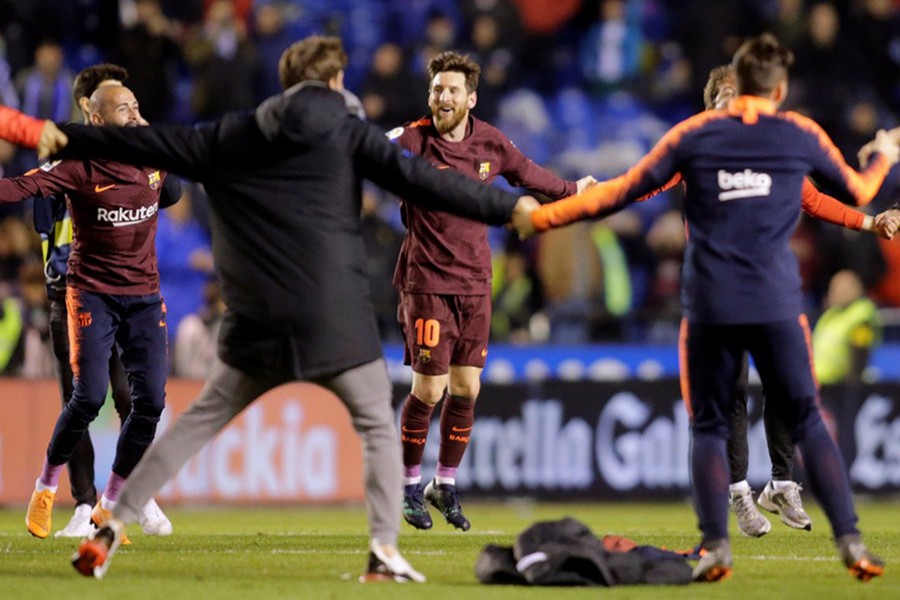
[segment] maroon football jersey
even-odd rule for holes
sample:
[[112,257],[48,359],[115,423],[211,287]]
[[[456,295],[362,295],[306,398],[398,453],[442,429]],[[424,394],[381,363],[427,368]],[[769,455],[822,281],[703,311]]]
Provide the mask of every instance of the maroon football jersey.
[[[423,209],[412,203],[403,201],[401,208],[403,220],[408,230],[402,244],[393,280],[395,287],[405,292],[460,295],[481,295],[491,293],[491,254],[487,236],[487,226],[479,222],[447,213]],[[576,193],[576,183],[564,180],[537,165],[521,153],[506,136],[490,124],[470,116],[466,137],[462,141],[452,142],[442,139],[428,117],[389,132],[388,136],[410,152],[423,156],[439,168],[451,168],[469,177],[489,184],[498,176],[503,176],[510,184],[557,199]]]
[[96,293],[127,295],[143,295],[159,292],[159,277],[155,244],[159,198],[165,173],[158,170],[132,166],[114,162],[65,160],[48,163],[24,176],[0,180],[0,202],[11,202],[33,197],[65,193],[74,235],[68,265],[67,283],[77,288]]

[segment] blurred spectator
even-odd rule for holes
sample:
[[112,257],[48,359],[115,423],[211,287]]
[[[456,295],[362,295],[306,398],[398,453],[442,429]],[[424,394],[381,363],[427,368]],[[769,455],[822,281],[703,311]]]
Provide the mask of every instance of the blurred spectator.
[[518,80],[517,62],[512,48],[501,45],[501,26],[495,17],[489,14],[482,14],[475,19],[470,30],[470,37],[463,49],[482,69],[478,90],[478,104],[475,112],[482,120],[493,121],[497,117],[501,97],[510,89],[511,83]]
[[213,119],[231,110],[243,110],[255,107],[254,83],[258,67],[256,51],[248,37],[247,30],[243,22],[237,18],[233,0],[214,0],[208,10],[200,34],[187,44],[186,57],[192,73],[194,86],[191,101],[192,110],[198,119]]
[[164,16],[158,0],[135,0],[135,23],[124,30],[119,39],[113,62],[121,65],[129,71],[128,86],[140,100],[141,113],[148,121],[167,120],[172,115],[174,95],[183,58],[180,48],[176,42],[177,25]]
[[279,1],[268,1],[257,4],[254,10],[254,17],[253,38],[259,57],[259,76],[256,88],[256,95],[257,101],[261,101],[282,91],[278,73],[278,63],[282,53],[296,39],[291,34],[286,24],[287,9],[284,3]]
[[642,233],[640,218],[633,211],[622,211],[622,213],[593,223],[590,229],[591,240],[602,264],[603,286],[603,304],[604,314],[615,320],[623,318],[631,311],[634,302],[633,285],[629,262],[625,249],[625,240],[640,240]]
[[681,267],[686,242],[684,221],[680,211],[668,210],[657,218],[646,235],[646,243],[652,255],[647,291],[642,305],[642,315],[646,328],[645,339],[652,343],[675,343],[678,339],[682,308],[680,302],[680,283]]
[[[438,18],[446,19],[448,28],[454,32],[462,23],[456,0],[391,0],[386,4],[389,15],[388,22],[390,23],[389,38],[404,48],[411,48],[417,45],[422,39],[434,36],[436,32],[426,33]],[[422,68],[424,73],[424,66],[431,57],[425,59]],[[452,43],[438,51],[451,48]]]
[[30,115],[59,122],[65,122],[71,119],[73,108],[71,82],[74,75],[65,68],[63,51],[58,42],[46,40],[39,44],[35,52],[33,66],[20,73],[15,79],[21,102],[21,110]]
[[815,273],[812,288],[818,298],[823,298],[829,289],[831,278],[841,271],[848,270],[854,272],[861,281],[864,289],[871,289],[880,281],[886,271],[886,265],[877,237],[822,222],[815,222],[816,240],[815,257],[818,267]]
[[60,42],[78,42],[78,36],[81,32],[79,6],[82,2],[62,2],[58,0],[0,0],[0,32],[7,41],[7,56],[13,73],[18,73],[32,63],[36,49],[45,40],[51,39]]
[[836,60],[839,50],[840,19],[836,9],[832,4],[820,3],[809,9],[807,35],[797,43],[795,50],[796,61],[791,74],[791,88],[789,100],[792,105],[799,106],[802,111],[815,120],[827,131],[833,131],[840,122],[841,104],[847,102],[846,77],[842,61]]
[[883,275],[873,290],[875,299],[881,304],[888,307],[900,308],[900,244],[896,238],[892,240],[879,239],[879,243],[885,262],[886,267]]
[[416,91],[427,92],[428,84],[426,79],[412,76],[407,68],[401,48],[392,42],[380,45],[374,54],[371,70],[363,85],[361,98],[366,115],[369,120],[385,128],[393,128],[418,118],[427,112],[427,104],[421,101],[421,94],[412,93]]
[[562,65],[575,62],[572,48],[577,48],[578,39],[575,35],[566,36],[561,33],[563,29],[579,11],[581,0],[557,0],[553,3],[542,0],[515,0],[521,19],[524,32],[521,61],[528,68],[524,72],[525,84],[543,92],[548,92],[560,85],[566,78],[560,75]]
[[411,62],[411,66],[417,75],[427,78],[427,65],[433,58],[442,52],[455,49],[457,37],[457,25],[453,18],[446,12],[434,10],[428,14],[424,32],[424,39],[415,48]]
[[0,282],[18,282],[20,269],[29,256],[37,255],[40,251],[40,241],[33,229],[23,219],[13,216],[0,221]]
[[202,22],[204,11],[205,0],[159,0],[164,14],[170,18],[179,22],[185,25],[193,25]]
[[30,260],[21,267],[19,281],[22,298],[22,361],[17,370],[17,376],[29,378],[48,378],[55,377],[55,359],[50,341],[48,304],[45,289],[46,284],[42,261]]
[[475,27],[475,22],[481,17],[490,17],[497,26],[499,36],[497,46],[508,49],[514,56],[518,55],[523,43],[523,29],[520,15],[514,0],[461,0],[459,3],[466,29],[472,31]]
[[171,344],[178,329],[180,321],[187,315],[199,311],[203,299],[202,290],[213,274],[213,262],[208,232],[199,224],[192,211],[193,187],[185,184],[181,200],[159,213],[156,239],[161,291],[167,310],[166,318]]
[[22,365],[24,358],[24,320],[20,301],[8,284],[2,284],[0,288],[0,375],[9,376],[17,375]]
[[546,38],[553,35],[570,19],[576,15],[581,5],[581,0],[557,0],[551,3],[541,0],[515,0],[525,30],[527,35],[542,38]]
[[580,68],[583,76],[594,92],[605,93],[627,86],[636,79],[640,70],[643,37],[638,9],[639,3],[633,2],[627,3],[623,0],[604,0],[600,3],[598,19],[587,32],[582,41],[580,53]]
[[890,107],[895,111],[900,111],[900,66],[900,10],[889,0],[856,0],[851,6],[845,28],[847,42],[844,47],[847,52],[839,58],[846,61],[854,76],[854,86],[864,85],[876,93],[882,105]]
[[812,339],[815,375],[819,383],[826,385],[837,383],[858,383],[861,379],[872,349],[880,343],[881,325],[876,305],[864,295],[862,282],[856,274],[851,271],[844,270],[836,273],[830,282],[825,303],[826,309],[818,320],[812,333]]
[[120,3],[118,0],[80,0],[69,4],[75,5],[71,9],[76,20],[68,24],[67,49],[78,48],[78,56],[69,56],[73,70],[79,70],[89,65],[103,62],[103,57],[110,56],[114,51],[121,32]]
[[807,22],[804,12],[804,0],[775,0],[776,9],[774,17],[764,28],[775,35],[784,46],[794,49],[799,45],[806,34]]
[[[244,30],[248,30],[250,25],[254,3],[254,0],[228,0],[232,6],[232,12],[234,16],[240,23]],[[203,9],[205,14],[208,14],[219,0],[203,0]]]
[[203,288],[203,306],[196,312],[190,313],[182,319],[177,329],[173,346],[173,372],[174,376],[196,379],[205,379],[208,375],[216,354],[219,328],[226,309],[217,280],[209,280]]
[[561,229],[549,231],[539,237],[536,269],[543,294],[544,311],[550,323],[550,339],[551,343],[576,344],[589,342],[597,306],[601,306],[603,277],[601,264],[590,234],[590,223],[582,222]]
[[679,3],[678,10],[671,12],[675,21],[676,38],[683,50],[692,70],[692,81],[691,88],[697,110],[703,108],[699,98],[710,71],[717,66],[731,62],[732,56],[744,38],[761,32],[763,19],[760,10],[766,3],[756,2],[752,0],[736,0],[725,2],[718,0],[692,0],[691,2]]
[[525,257],[514,244],[508,244],[506,249],[496,257],[493,263],[493,293],[491,327],[491,339],[495,341],[522,343],[529,342],[529,327],[531,316],[537,308],[535,304],[535,286]]
[[5,41],[0,34],[0,104],[14,108],[19,108],[18,94],[12,80],[12,76],[9,64],[6,59],[6,54]]
[[[8,106],[14,108],[18,108],[19,104],[18,97],[15,87],[12,82],[10,68],[5,57],[4,40],[0,34],[0,105]],[[17,149],[15,146],[4,141],[0,140],[0,177],[3,177],[5,173],[5,166],[11,162],[16,155]]]
[[[398,303],[397,292],[392,283],[394,269],[403,239],[403,233],[392,227],[381,213],[380,191],[366,184],[363,191],[362,208],[361,233],[365,245],[367,258],[367,269],[370,285],[370,292],[382,341],[402,342],[402,332],[397,320],[397,309]],[[394,198],[390,196],[388,201],[395,202]]]

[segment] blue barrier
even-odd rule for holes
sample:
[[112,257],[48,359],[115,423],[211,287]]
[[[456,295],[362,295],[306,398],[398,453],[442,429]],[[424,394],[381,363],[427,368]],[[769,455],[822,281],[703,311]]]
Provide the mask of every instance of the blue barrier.
[[[660,345],[603,344],[584,346],[561,346],[557,345],[519,346],[491,344],[483,379],[495,383],[507,383],[519,381],[538,381],[546,379],[614,381],[632,379],[652,380],[678,376],[678,351],[676,346]],[[866,378],[875,381],[900,381],[900,343],[883,344],[873,352]],[[384,349],[392,380],[400,382],[411,380],[411,370],[403,365],[403,350],[400,344],[386,344]]]

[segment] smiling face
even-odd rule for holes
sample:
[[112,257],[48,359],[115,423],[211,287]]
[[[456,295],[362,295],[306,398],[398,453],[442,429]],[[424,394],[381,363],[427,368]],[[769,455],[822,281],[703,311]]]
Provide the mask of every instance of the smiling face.
[[91,97],[91,122],[95,125],[110,125],[134,127],[141,125],[141,117],[138,103],[131,90],[123,86],[106,85],[98,88]]
[[464,128],[470,109],[475,106],[476,96],[475,91],[469,92],[466,86],[466,78],[463,73],[454,71],[444,71],[436,74],[431,83],[428,104],[431,110],[435,126],[441,135],[451,133],[460,128]]

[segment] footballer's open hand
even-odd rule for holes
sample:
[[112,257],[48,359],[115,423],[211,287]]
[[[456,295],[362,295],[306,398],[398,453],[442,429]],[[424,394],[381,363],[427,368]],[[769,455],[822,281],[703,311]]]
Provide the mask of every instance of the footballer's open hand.
[[875,139],[864,145],[858,153],[858,157],[860,165],[863,169],[867,166],[870,155],[875,152],[879,153],[885,156],[888,160],[889,165],[893,165],[900,161],[900,127],[889,131],[881,129],[877,132]]

